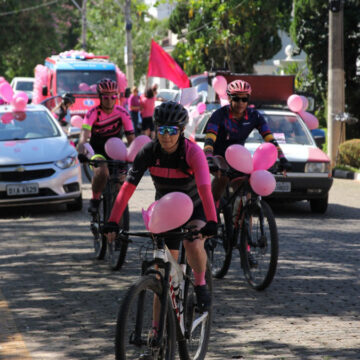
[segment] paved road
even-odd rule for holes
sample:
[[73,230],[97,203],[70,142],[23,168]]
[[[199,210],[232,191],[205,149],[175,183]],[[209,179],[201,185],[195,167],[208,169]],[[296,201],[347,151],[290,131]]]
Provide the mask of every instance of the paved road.
[[[256,292],[247,286],[240,271],[239,258],[235,256],[229,273],[224,280],[215,282],[215,317],[208,359],[360,359],[360,301],[359,297],[360,221],[360,182],[336,179],[330,194],[330,205],[326,216],[314,216],[306,203],[275,207],[280,236],[280,255],[278,271],[270,288],[263,292]],[[125,268],[119,272],[111,272],[106,264],[93,259],[86,212],[69,213],[62,207],[49,207],[30,211],[0,211],[0,360],[109,360],[114,358],[113,344],[115,319],[119,301],[127,287],[139,274],[138,245],[132,244]],[[152,186],[148,177],[143,179],[131,202],[131,222],[134,229],[142,229],[140,210],[150,204],[153,197]],[[84,184],[85,208],[90,195],[89,184]]]

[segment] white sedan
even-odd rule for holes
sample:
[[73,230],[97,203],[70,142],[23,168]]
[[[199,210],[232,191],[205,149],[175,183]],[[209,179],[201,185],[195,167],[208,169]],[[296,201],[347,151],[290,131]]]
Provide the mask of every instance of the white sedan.
[[77,156],[77,151],[71,143],[61,127],[49,111],[43,105],[28,105],[24,112],[13,112],[10,105],[1,105],[0,110],[0,206],[19,206],[54,203],[66,203],[69,210],[78,210],[82,209],[81,176],[81,171]]

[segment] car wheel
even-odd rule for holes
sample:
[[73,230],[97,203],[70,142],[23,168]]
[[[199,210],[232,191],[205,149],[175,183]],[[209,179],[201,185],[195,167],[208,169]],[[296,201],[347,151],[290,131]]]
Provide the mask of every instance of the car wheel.
[[310,207],[312,212],[315,213],[320,213],[322,214],[326,212],[328,205],[328,194],[325,198],[319,199],[311,199],[310,202]]
[[82,196],[79,196],[75,201],[75,202],[70,203],[66,205],[68,211],[78,211],[82,210],[83,205]]

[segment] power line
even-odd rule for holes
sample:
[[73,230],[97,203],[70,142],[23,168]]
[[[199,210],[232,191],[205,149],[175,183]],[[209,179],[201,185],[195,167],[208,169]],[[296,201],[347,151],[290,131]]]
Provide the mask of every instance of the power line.
[[4,13],[0,13],[0,16],[3,16],[15,14],[23,12],[35,10],[39,8],[53,4],[59,1],[60,0],[55,0],[44,4],[31,7],[18,10],[6,12]]

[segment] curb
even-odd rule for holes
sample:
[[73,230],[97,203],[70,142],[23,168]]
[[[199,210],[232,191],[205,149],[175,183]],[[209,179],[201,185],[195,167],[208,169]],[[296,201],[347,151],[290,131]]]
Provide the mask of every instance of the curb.
[[335,178],[347,179],[360,181],[360,173],[353,173],[355,172],[341,170],[335,169],[333,172],[332,176]]

